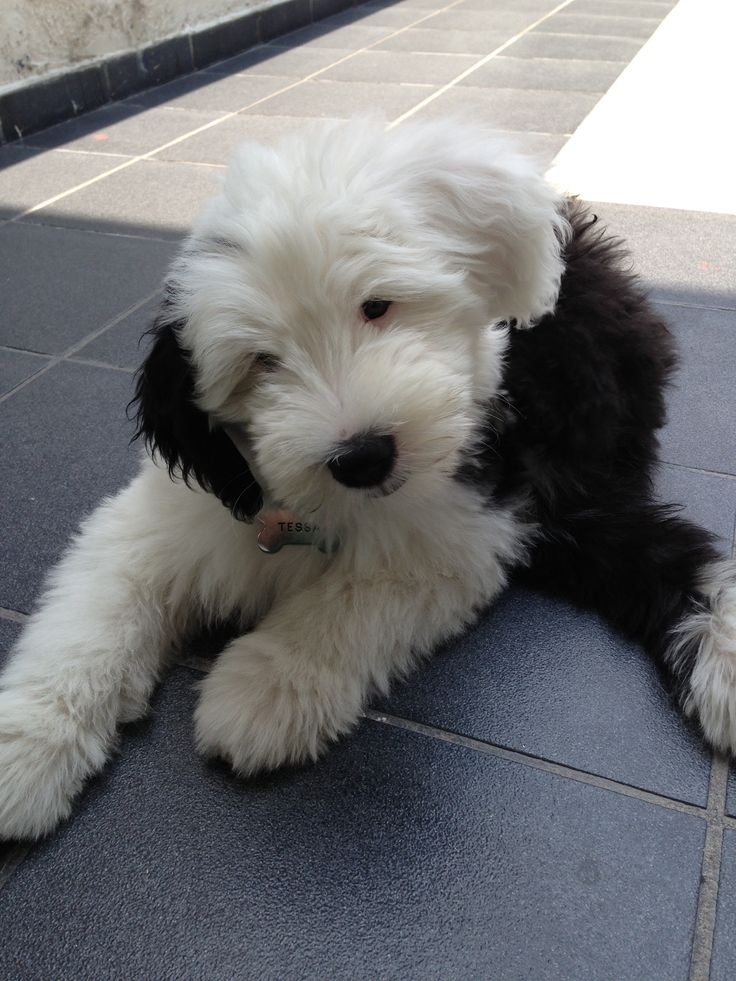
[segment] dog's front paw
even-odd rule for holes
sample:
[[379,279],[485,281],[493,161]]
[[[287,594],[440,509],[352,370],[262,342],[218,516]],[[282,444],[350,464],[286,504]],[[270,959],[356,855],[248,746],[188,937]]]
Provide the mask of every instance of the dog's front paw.
[[286,764],[297,764],[316,760],[327,744],[348,731],[356,722],[361,708],[360,699],[334,672],[321,671],[314,665],[272,638],[257,632],[232,643],[201,687],[201,697],[195,716],[197,747],[204,755],[224,757],[239,775],[248,776]]
[[16,690],[0,691],[0,839],[36,839],[48,833],[70,813],[72,801],[81,788],[86,777],[104,762],[105,754],[103,746],[93,734],[83,732],[69,719],[58,713],[51,704],[38,701]]

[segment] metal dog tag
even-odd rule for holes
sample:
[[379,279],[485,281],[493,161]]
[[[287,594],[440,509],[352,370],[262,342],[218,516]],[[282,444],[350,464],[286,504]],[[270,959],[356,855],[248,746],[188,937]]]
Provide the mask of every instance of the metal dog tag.
[[311,545],[316,546],[323,552],[327,551],[318,526],[302,520],[292,511],[283,508],[262,511],[256,518],[263,526],[257,537],[258,547],[267,554],[276,554],[284,545]]

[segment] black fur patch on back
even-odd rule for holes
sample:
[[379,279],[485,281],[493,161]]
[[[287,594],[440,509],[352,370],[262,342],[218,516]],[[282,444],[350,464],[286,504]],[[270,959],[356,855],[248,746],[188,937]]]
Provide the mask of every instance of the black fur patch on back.
[[676,365],[675,347],[667,328],[649,305],[641,285],[625,266],[625,251],[578,202],[569,202],[567,215],[574,232],[565,254],[565,267],[557,309],[528,331],[511,330],[502,398],[491,403],[476,452],[470,454],[457,476],[482,491],[491,501],[526,497],[543,532],[525,576],[534,585],[603,614],[620,629],[644,643],[674,679],[679,697],[684,697],[693,664],[687,658],[675,669],[666,656],[671,630],[696,603],[699,573],[717,555],[709,534],[653,501],[652,474],[658,444],[656,432],[665,422],[664,392]]

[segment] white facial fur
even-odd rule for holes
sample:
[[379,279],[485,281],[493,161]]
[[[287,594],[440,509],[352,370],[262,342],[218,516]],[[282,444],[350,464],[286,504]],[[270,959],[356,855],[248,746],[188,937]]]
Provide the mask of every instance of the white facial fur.
[[[379,122],[363,119],[317,127],[309,138],[285,139],[276,149],[243,145],[229,172],[222,192],[200,220],[172,276],[178,296],[171,315],[187,321],[181,340],[193,352],[200,406],[220,421],[248,425],[258,467],[272,495],[288,506],[337,528],[378,495],[393,492],[410,479],[415,500],[452,472],[479,419],[480,404],[494,394],[499,383],[506,331],[491,325],[511,318],[524,325],[552,309],[558,293],[565,222],[557,214],[558,198],[527,161],[497,137],[458,123],[418,125],[387,135]],[[398,452],[395,471],[381,488],[361,492],[338,485],[324,464],[344,440],[365,432],[395,436]],[[371,323],[361,315],[361,304],[373,297],[392,301],[389,311]],[[277,368],[266,371],[254,358],[259,352],[278,360]]]

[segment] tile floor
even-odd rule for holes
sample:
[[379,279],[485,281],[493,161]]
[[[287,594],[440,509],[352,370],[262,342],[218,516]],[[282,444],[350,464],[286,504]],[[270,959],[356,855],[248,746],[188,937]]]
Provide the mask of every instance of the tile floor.
[[[195,640],[159,691],[149,720],[125,730],[118,759],[86,792],[73,817],[56,835],[34,847],[0,846],[0,976],[7,979],[230,978],[684,979],[733,978],[736,953],[736,779],[679,718],[644,655],[599,620],[517,588],[384,704],[373,705],[358,731],[317,765],[244,783],[194,755],[190,723],[198,674],[212,650]],[[573,0],[558,10],[552,0],[402,0],[362,6],[206,70],[0,149],[0,287],[4,301],[0,329],[0,650],[7,651],[74,527],[102,496],[119,488],[137,467],[125,411],[145,329],[168,261],[235,144],[245,137],[271,140],[305,118],[380,108],[389,119],[467,109],[512,131],[547,164],[670,10],[670,0]],[[599,204],[598,214],[629,241],[636,264],[681,342],[683,365],[663,440],[660,492],[718,534],[724,554],[733,553],[736,510],[736,302],[733,217]]]

